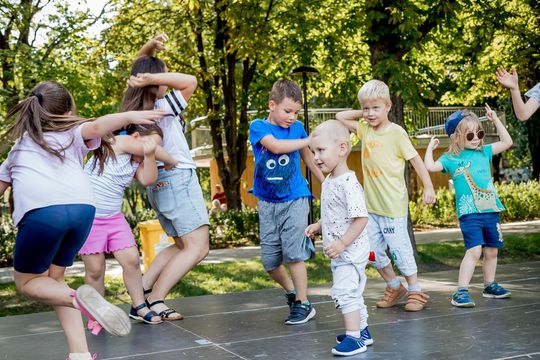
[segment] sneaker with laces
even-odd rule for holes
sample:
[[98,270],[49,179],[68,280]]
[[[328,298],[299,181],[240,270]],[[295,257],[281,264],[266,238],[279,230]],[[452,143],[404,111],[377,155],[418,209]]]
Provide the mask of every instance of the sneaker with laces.
[[296,294],[291,292],[292,293],[286,293],[285,296],[287,303],[289,307],[290,310],[291,308],[293,303],[295,302],[296,298]]
[[469,296],[469,294],[468,290],[457,290],[452,296],[451,304],[454,306],[458,307],[462,307],[469,308],[475,307],[475,303],[473,299]]
[[488,298],[494,298],[498,299],[507,298],[511,297],[511,292],[503,287],[499,284],[497,282],[493,282],[484,288],[482,296]]
[[399,288],[394,288],[386,287],[383,298],[379,300],[375,305],[379,308],[387,308],[395,306],[399,299],[407,293],[407,290],[401,283]]
[[[365,345],[368,346],[373,345],[374,341],[369,331],[368,326],[365,327],[365,328],[361,330],[361,336],[360,336]],[[342,342],[346,337],[348,335],[344,334],[341,334],[336,337],[336,341],[338,344]]]
[[348,335],[343,339],[344,340],[331,349],[332,354],[336,355],[345,356],[350,356],[364,352],[368,349],[366,345],[361,338],[357,338]]
[[316,312],[312,304],[305,304],[300,301],[301,300],[297,300],[293,302],[291,307],[290,314],[288,318],[285,323],[289,325],[303,324],[305,323],[315,316]]

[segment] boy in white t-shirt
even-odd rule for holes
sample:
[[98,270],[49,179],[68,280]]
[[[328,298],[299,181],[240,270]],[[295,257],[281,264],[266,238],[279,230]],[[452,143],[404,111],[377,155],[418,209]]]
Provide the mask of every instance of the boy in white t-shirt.
[[344,318],[346,334],[336,336],[338,344],[331,349],[334,355],[350,356],[366,351],[368,345],[374,344],[367,324],[368,313],[362,296],[366,283],[365,268],[368,262],[370,246],[365,228],[368,222],[368,215],[362,188],[355,175],[347,166],[347,157],[351,150],[349,130],[336,120],[329,120],[319,125],[312,134],[309,147],[314,154],[315,161],[322,171],[329,174],[322,184],[321,203],[321,219],[316,223],[309,225],[304,233],[311,238],[317,233],[323,233],[323,248],[326,255],[331,258],[331,266],[333,277],[332,297],[336,303],[336,308],[341,310]]

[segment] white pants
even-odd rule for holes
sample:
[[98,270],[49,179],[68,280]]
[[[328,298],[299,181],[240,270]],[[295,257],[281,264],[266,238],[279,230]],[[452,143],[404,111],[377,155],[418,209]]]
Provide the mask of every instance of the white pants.
[[410,276],[417,273],[417,267],[407,227],[407,216],[398,218],[392,218],[369,213],[368,234],[371,249],[375,254],[375,261],[370,263],[377,269],[382,269],[392,262],[386,253],[386,249],[389,248],[392,259],[399,270],[404,276]]
[[361,321],[367,322],[368,315],[366,305],[364,304],[363,293],[366,283],[365,268],[368,262],[349,262],[340,257],[331,261],[331,266],[333,277],[333,285],[331,294],[337,308],[344,314],[359,310]]

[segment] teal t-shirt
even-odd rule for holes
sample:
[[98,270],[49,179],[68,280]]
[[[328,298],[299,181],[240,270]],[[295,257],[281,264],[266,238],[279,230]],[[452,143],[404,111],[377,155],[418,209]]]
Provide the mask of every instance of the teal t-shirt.
[[492,145],[487,145],[477,150],[465,149],[458,155],[454,155],[447,152],[442,155],[438,160],[443,166],[443,172],[448,172],[453,181],[456,194],[456,206],[458,218],[466,214],[479,213],[499,212],[505,210],[495,190],[491,175]]

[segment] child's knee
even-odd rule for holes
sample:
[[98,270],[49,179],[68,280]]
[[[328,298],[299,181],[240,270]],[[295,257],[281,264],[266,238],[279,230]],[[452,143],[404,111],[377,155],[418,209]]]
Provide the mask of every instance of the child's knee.
[[466,252],[466,256],[468,256],[474,260],[477,261],[479,260],[482,254],[482,246],[480,245],[478,245],[467,250]]
[[483,250],[484,256],[486,259],[492,259],[497,258],[498,254],[498,248],[489,247],[485,247]]

